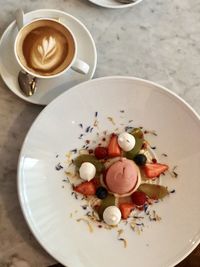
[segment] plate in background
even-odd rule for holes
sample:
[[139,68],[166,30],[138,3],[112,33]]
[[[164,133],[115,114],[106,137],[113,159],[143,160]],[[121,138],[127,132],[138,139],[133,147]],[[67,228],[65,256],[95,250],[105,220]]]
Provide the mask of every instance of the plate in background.
[[122,8],[126,8],[134,6],[140,3],[143,0],[136,0],[135,2],[128,4],[123,4],[118,2],[114,0],[88,0],[92,3],[102,7],[116,9]]

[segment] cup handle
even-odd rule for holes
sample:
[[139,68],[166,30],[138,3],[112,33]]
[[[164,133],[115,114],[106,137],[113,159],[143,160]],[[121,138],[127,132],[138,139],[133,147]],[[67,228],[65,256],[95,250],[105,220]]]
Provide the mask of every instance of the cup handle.
[[88,73],[90,68],[88,64],[83,61],[79,59],[76,59],[72,66],[71,67],[73,70],[77,72],[82,74],[86,74]]

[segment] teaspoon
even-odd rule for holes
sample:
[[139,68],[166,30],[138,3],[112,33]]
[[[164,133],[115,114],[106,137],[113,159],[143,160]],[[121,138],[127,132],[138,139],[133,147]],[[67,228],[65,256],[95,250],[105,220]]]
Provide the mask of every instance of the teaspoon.
[[24,71],[19,71],[18,78],[18,80],[19,86],[21,90],[25,95],[29,97],[33,95],[36,92],[37,88],[37,78],[32,76],[26,72]]
[[124,4],[128,4],[136,2],[136,0],[114,0],[117,2]]
[[[19,86],[21,90],[25,95],[29,97],[33,95],[36,92],[37,88],[37,78],[32,76],[26,72],[21,70],[18,74],[18,80]],[[18,9],[16,12],[15,16],[16,18],[16,22],[18,30],[19,30],[23,27],[24,23],[24,13],[22,9]]]

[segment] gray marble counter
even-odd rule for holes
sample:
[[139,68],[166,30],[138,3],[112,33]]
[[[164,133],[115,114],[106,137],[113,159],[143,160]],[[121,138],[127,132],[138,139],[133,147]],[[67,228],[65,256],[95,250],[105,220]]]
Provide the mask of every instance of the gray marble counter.
[[[131,75],[155,81],[167,87],[185,99],[200,114],[200,49],[199,45],[200,39],[200,0],[145,0],[140,4],[132,8],[117,10],[111,10],[98,7],[85,0],[29,0],[25,1],[13,0],[0,0],[0,35],[13,19],[15,10],[20,7],[27,11],[43,8],[54,8],[63,10],[75,16],[85,24],[92,34],[97,45],[98,57],[98,65],[96,70],[95,77],[114,75]],[[0,266],[25,267],[29,266],[24,262],[18,264],[15,256],[25,259],[33,267],[47,267],[55,262],[40,246],[32,235],[22,215],[17,197],[16,182],[16,169],[19,152],[24,138],[33,121],[42,109],[42,107],[32,105],[23,101],[10,92],[0,78]],[[190,264],[181,266],[197,266],[194,261]],[[198,264],[200,259],[198,255]]]

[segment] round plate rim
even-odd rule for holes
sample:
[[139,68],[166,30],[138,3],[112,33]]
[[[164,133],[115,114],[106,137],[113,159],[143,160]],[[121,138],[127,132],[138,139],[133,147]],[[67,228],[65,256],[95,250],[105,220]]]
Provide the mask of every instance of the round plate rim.
[[113,6],[108,4],[104,5],[99,3],[96,3],[96,0],[87,0],[90,2],[95,5],[105,8],[114,9],[121,9],[135,6],[136,5],[143,1],[144,0],[137,0],[136,2],[128,4],[120,4],[119,2],[119,5]]
[[[43,244],[43,239],[42,241],[38,238],[33,225],[31,225],[31,220],[27,213],[26,213],[25,209],[23,205],[23,198],[21,193],[20,176],[20,167],[22,163],[22,155],[31,130],[37,122],[42,115],[48,110],[49,106],[49,105],[43,109],[33,122],[33,123],[27,133],[23,143],[21,149],[18,160],[17,173],[17,185],[18,197],[22,212],[24,216],[25,220],[34,236],[38,242],[43,248],[43,249],[49,253],[52,257],[66,267],[65,263],[58,259],[54,254],[49,248],[45,247],[45,244]],[[188,108],[191,113],[195,116],[198,121],[200,121],[200,115],[182,98],[175,93],[171,91],[165,87],[155,82],[154,82],[144,79],[131,76],[108,76],[106,77],[102,77],[86,81],[71,88],[53,100],[50,104],[51,105],[55,103],[53,102],[59,101],[59,98],[63,97],[63,95],[68,93],[71,90],[76,90],[76,88],[83,85],[87,85],[89,83],[94,83],[94,82],[110,80],[115,79],[120,79],[136,81],[142,82],[157,87],[163,91],[176,98],[177,99]],[[181,256],[174,262],[166,267],[173,267],[179,263],[189,255],[200,243],[200,238],[196,240],[195,241],[195,242],[191,247],[185,254]]]

